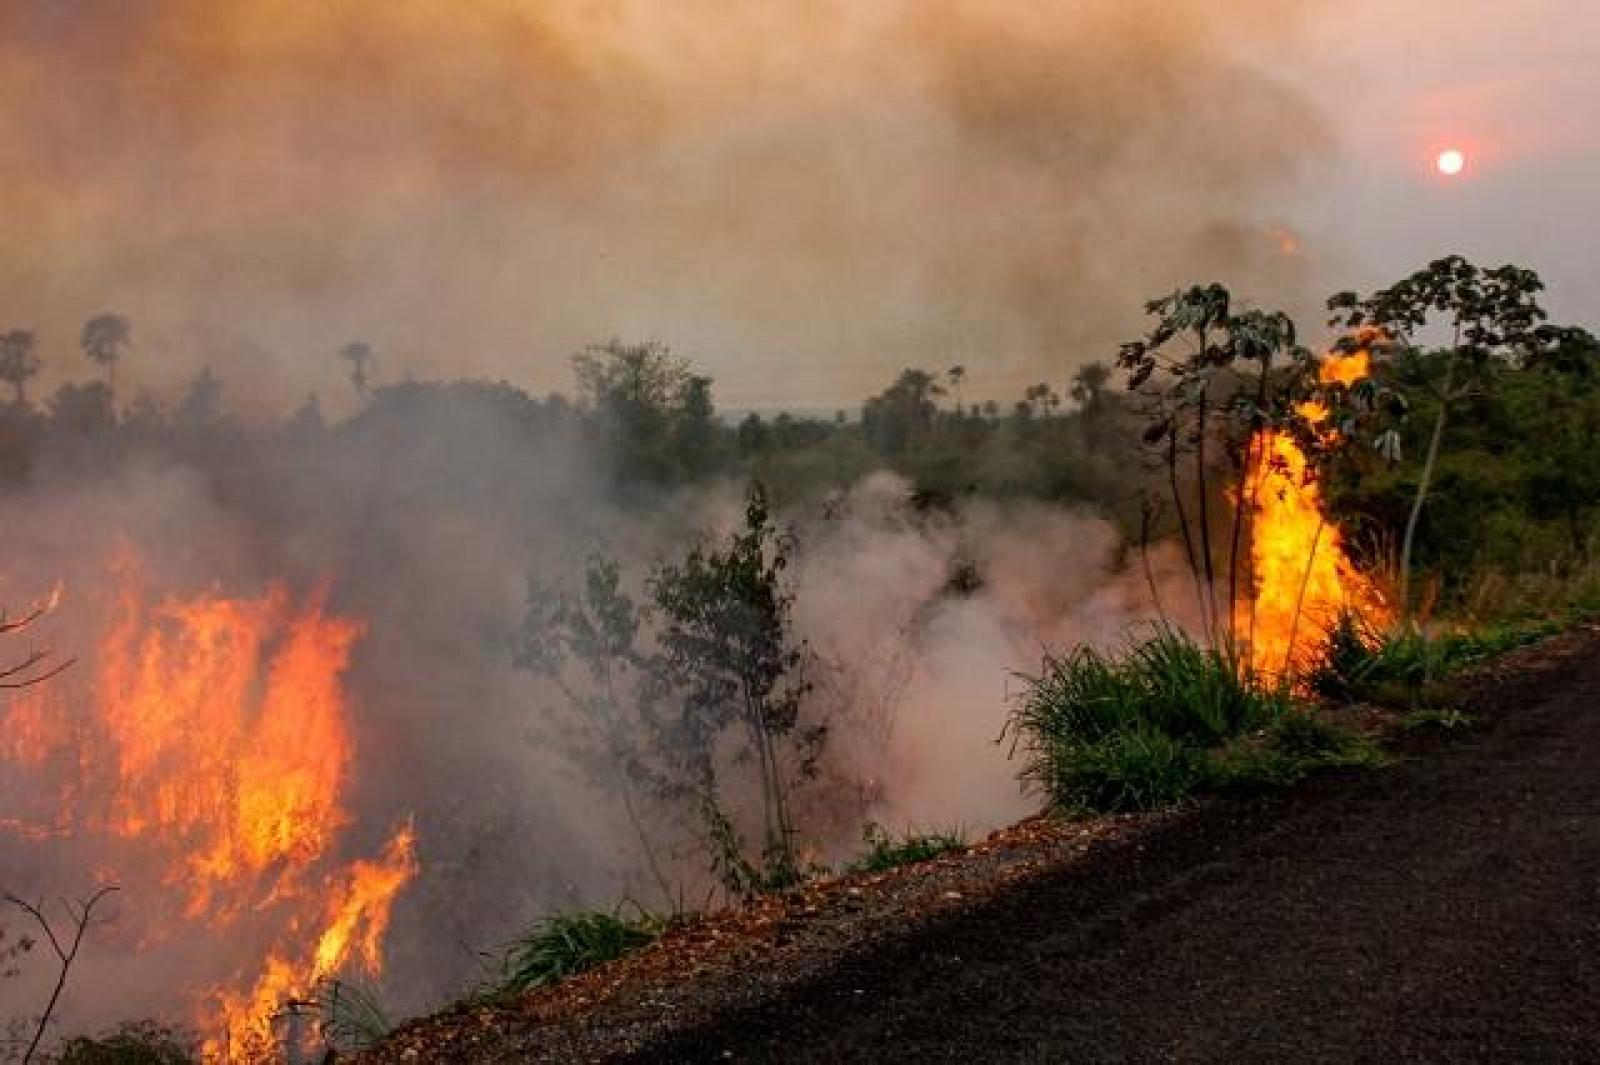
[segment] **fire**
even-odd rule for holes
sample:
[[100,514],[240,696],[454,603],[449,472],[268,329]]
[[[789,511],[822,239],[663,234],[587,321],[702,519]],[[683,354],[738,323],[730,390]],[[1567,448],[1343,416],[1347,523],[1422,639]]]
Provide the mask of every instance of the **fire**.
[[247,971],[224,976],[212,988],[197,988],[208,1060],[247,1060],[271,1051],[270,1017],[286,1002],[310,996],[316,984],[354,964],[371,976],[379,973],[392,902],[417,872],[414,830],[401,826],[377,860],[338,863],[337,843],[351,819],[343,803],[354,759],[350,708],[343,678],[363,630],[359,623],[328,613],[324,588],[297,602],[286,587],[274,586],[254,598],[213,595],[152,601],[138,560],[128,557],[116,563],[103,635],[79,678],[26,690],[0,712],[0,763],[57,787],[27,789],[35,801],[18,807],[24,816],[0,823],[0,832],[27,839],[62,838],[89,842],[115,878],[147,877],[156,869],[141,948],[199,930],[214,943],[244,925],[239,941],[266,944],[253,976]]
[[[1387,608],[1370,579],[1351,563],[1339,529],[1326,519],[1319,485],[1302,449],[1290,434],[1274,431],[1257,438],[1245,489],[1251,501],[1253,598],[1247,620],[1250,658],[1255,670],[1273,677],[1291,673],[1297,657],[1322,637],[1341,613],[1352,610],[1373,621],[1387,617]],[[1370,355],[1363,350],[1346,356],[1332,355],[1321,364],[1320,377],[1324,384],[1354,385],[1370,374]],[[1326,426],[1327,407],[1310,401],[1299,412],[1321,432],[1337,432]]]

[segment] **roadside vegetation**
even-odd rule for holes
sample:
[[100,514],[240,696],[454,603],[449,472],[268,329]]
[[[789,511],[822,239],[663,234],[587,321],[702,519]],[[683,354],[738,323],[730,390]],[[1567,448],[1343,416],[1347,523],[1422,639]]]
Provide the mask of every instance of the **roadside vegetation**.
[[[348,365],[354,416],[330,426],[314,398],[281,423],[248,426],[226,413],[221,379],[206,370],[173,406],[117,393],[117,367],[138,356],[131,322],[112,313],[90,319],[79,342],[98,379],[62,385],[39,407],[28,390],[43,365],[39,340],[26,328],[0,334],[0,377],[13,391],[0,413],[0,483],[22,484],[42,470],[109,469],[124,463],[254,451],[266,457],[309,453],[334,464],[346,449],[493,412],[530,454],[555,439],[603,454],[608,498],[643,515],[684,485],[740,484],[744,503],[733,519],[679,551],[634,568],[599,549],[575,573],[530,575],[521,624],[503,654],[555,692],[561,724],[537,740],[562,753],[625,824],[654,909],[581,910],[541,917],[506,949],[482,998],[514,997],[646,947],[693,905],[790,890],[820,872],[798,796],[815,780],[831,739],[828,709],[815,695],[822,662],[794,631],[793,538],[781,515],[886,468],[911,480],[919,512],[933,517],[970,499],[1035,500],[1091,509],[1116,523],[1130,569],[1142,566],[1163,618],[1111,645],[1056,648],[1020,683],[1007,731],[1022,777],[1052,810],[1069,815],[1156,810],[1202,795],[1247,794],[1291,785],[1320,770],[1380,767],[1387,756],[1351,708],[1382,706],[1410,727],[1467,725],[1450,681],[1464,669],[1600,609],[1600,346],[1584,329],[1547,324],[1536,274],[1516,267],[1484,269],[1452,256],[1367,296],[1343,292],[1328,302],[1338,348],[1371,353],[1371,372],[1359,382],[1330,381],[1287,314],[1239,308],[1222,285],[1195,286],[1149,302],[1150,329],[1108,364],[1092,361],[1011,399],[965,400],[986,390],[979,368],[907,368],[852,415],[718,415],[711,381],[661,344],[605,343],[574,357],[574,395],[535,397],[502,382],[383,383],[379,353],[354,340],[330,354]],[[1281,669],[1254,660],[1256,567],[1249,546],[1269,434],[1295,441],[1359,577],[1385,592],[1390,617],[1296,618]],[[874,873],[962,851],[967,842],[957,829],[896,835],[870,821],[849,872]],[[63,1043],[63,1061],[186,1061],[180,1042],[137,1027]],[[376,1000],[350,989],[320,1022],[330,1045],[360,1047],[389,1028]],[[1188,569],[1181,591],[1158,587],[1149,559],[1161,543],[1175,545]],[[17,1034],[15,1057],[34,1061],[63,985]],[[0,980],[32,947],[0,928]],[[963,571],[944,594],[971,595],[983,574]],[[1307,549],[1308,572],[1323,539],[1321,527]],[[65,985],[74,952],[57,950]]]
[[958,828],[929,832],[909,831],[897,837],[876,822],[868,822],[863,831],[864,853],[845,868],[847,873],[878,873],[905,866],[919,864],[945,855],[959,853],[967,848],[966,834]]
[[655,941],[669,926],[667,918],[636,907],[633,914],[625,914],[621,908],[611,911],[582,911],[546,917],[507,948],[499,977],[479,993],[480,998],[504,998],[549,985],[640,949]]
[[1349,724],[1314,712],[1286,684],[1263,681],[1224,650],[1209,648],[1170,626],[1158,626],[1151,635],[1108,653],[1084,646],[1046,661],[1042,673],[1025,678],[1009,727],[1022,756],[1023,774],[1058,811],[1073,814],[1157,810],[1199,793],[1248,791],[1292,784],[1318,768],[1381,765],[1381,752]]

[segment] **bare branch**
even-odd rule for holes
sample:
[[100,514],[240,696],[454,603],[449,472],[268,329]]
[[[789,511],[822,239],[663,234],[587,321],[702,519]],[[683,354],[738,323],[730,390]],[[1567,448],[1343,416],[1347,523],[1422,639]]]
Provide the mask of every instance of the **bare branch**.
[[39,1019],[31,1042],[23,1057],[23,1065],[28,1065],[33,1061],[62,994],[87,930],[94,925],[93,912],[100,902],[120,888],[116,884],[102,887],[86,900],[79,900],[76,905],[65,899],[59,900],[73,928],[70,945],[65,947],[48,917],[43,911],[42,904],[32,904],[9,892],[0,893],[0,897],[27,913],[44,933],[60,962],[58,977],[49,999]]

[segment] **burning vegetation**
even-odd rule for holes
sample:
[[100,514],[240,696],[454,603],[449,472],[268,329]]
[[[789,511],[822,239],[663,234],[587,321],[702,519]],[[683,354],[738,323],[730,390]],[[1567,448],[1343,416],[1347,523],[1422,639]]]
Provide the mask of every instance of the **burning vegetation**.
[[84,670],[15,695],[0,719],[0,747],[7,755],[9,801],[23,803],[9,830],[46,847],[59,840],[96,853],[100,876],[116,878],[138,869],[154,877],[121,932],[134,950],[154,950],[173,937],[241,938],[266,945],[255,971],[215,971],[211,987],[194,986],[190,1020],[205,1036],[205,1055],[218,1060],[249,1060],[276,1044],[268,1024],[287,1003],[312,1000],[322,981],[354,972],[376,977],[383,967],[382,943],[392,903],[417,871],[413,830],[404,824],[374,860],[339,861],[338,837],[350,820],[343,798],[355,758],[344,675],[363,626],[327,613],[322,589],[295,603],[287,587],[273,586],[254,598],[207,595],[180,599],[153,591],[137,557],[127,553],[115,561],[100,610],[105,620],[99,643],[83,655]]
[[[254,1063],[300,1048],[359,1047],[387,1027],[373,994],[410,1013],[464,994],[486,1004],[654,939],[671,920],[651,911],[623,917],[615,900],[646,898],[674,912],[791,888],[825,865],[910,860],[959,838],[926,825],[1004,825],[1034,806],[1015,787],[1019,770],[1049,806],[1074,812],[1152,809],[1194,793],[1281,787],[1325,766],[1379,765],[1383,756],[1335,705],[1425,683],[1483,648],[1434,640],[1394,561],[1353,545],[1354,520],[1375,520],[1437,573],[1441,554],[1418,515],[1449,524],[1464,475],[1437,501],[1426,490],[1477,421],[1448,416],[1472,396],[1500,390],[1531,409],[1573,408],[1571,469],[1600,398],[1594,341],[1579,329],[1544,329],[1526,277],[1447,261],[1370,298],[1337,297],[1334,350],[1312,354],[1286,314],[1238,309],[1220,284],[1153,301],[1151,332],[1121,352],[1130,390],[1093,365],[1060,390],[1033,384],[1009,412],[961,398],[978,373],[909,370],[864,404],[862,419],[716,418],[709,381],[661,345],[606,344],[579,355],[575,401],[471,382],[383,385],[372,348],[345,345],[360,413],[330,426],[314,405],[262,428],[232,420],[209,373],[173,409],[119,404],[109,370],[135,353],[129,322],[102,314],[84,347],[107,380],[64,387],[43,411],[19,394],[0,414],[11,537],[37,580],[66,582],[61,602],[3,633],[66,649],[75,668],[26,651],[0,715],[0,860],[23,918],[59,919],[35,900],[79,884],[86,902],[68,911],[94,955],[62,951],[69,994],[48,998],[50,971],[23,956],[1,977],[47,1005],[34,1038],[150,1015],[193,1029],[203,1058]],[[1448,273],[1463,344],[1434,353],[1408,347],[1415,300],[1438,301],[1433,275]],[[1596,513],[1574,492],[1540,529],[1570,532]],[[1041,643],[1061,649],[1005,704],[1005,676],[1027,672]],[[920,827],[900,846],[880,830],[857,855],[862,823]]]
[[[1315,651],[1344,614],[1353,614],[1374,627],[1387,627],[1393,615],[1372,574],[1359,568],[1347,551],[1342,529],[1330,516],[1318,472],[1291,431],[1265,428],[1251,441],[1249,467],[1240,491],[1249,502],[1250,576],[1247,643],[1251,669],[1265,676],[1290,677]],[[1370,378],[1370,351],[1332,352],[1317,367],[1318,383],[1348,390]],[[1331,424],[1332,412],[1325,401],[1313,399],[1302,402],[1295,412],[1323,445],[1338,446],[1341,429]]]

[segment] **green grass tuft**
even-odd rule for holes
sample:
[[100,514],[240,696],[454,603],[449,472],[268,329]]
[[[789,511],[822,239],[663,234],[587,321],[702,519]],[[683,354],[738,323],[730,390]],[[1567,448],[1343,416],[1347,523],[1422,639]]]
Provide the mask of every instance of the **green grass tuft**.
[[1416,630],[1387,634],[1351,614],[1345,614],[1331,630],[1307,679],[1313,691],[1326,698],[1350,703],[1361,702],[1445,714],[1456,699],[1447,682],[1465,668],[1560,631],[1559,622],[1539,621],[1493,627],[1474,632],[1430,634]]
[[967,844],[964,833],[958,829],[927,833],[909,833],[897,839],[880,825],[868,822],[863,831],[863,840],[866,845],[866,852],[846,868],[848,872],[880,872],[907,865],[919,863],[947,854],[964,850]]
[[659,937],[667,927],[666,918],[642,909],[633,917],[624,917],[619,908],[616,912],[585,911],[546,917],[525,935],[512,943],[504,960],[504,975],[495,985],[494,994],[513,995],[552,984],[643,948]]
[[[1158,625],[1150,637],[1111,655],[1083,646],[1061,657],[1048,658],[1040,675],[1024,678],[1025,689],[1014,705],[1008,728],[1025,753],[1023,778],[1043,790],[1055,808],[1072,813],[1147,810],[1169,805],[1220,778],[1209,752],[1230,748],[1245,737],[1263,733],[1294,712],[1295,703],[1288,690],[1255,677],[1227,652],[1202,647],[1179,630]],[[1274,759],[1296,757],[1275,749]]]

